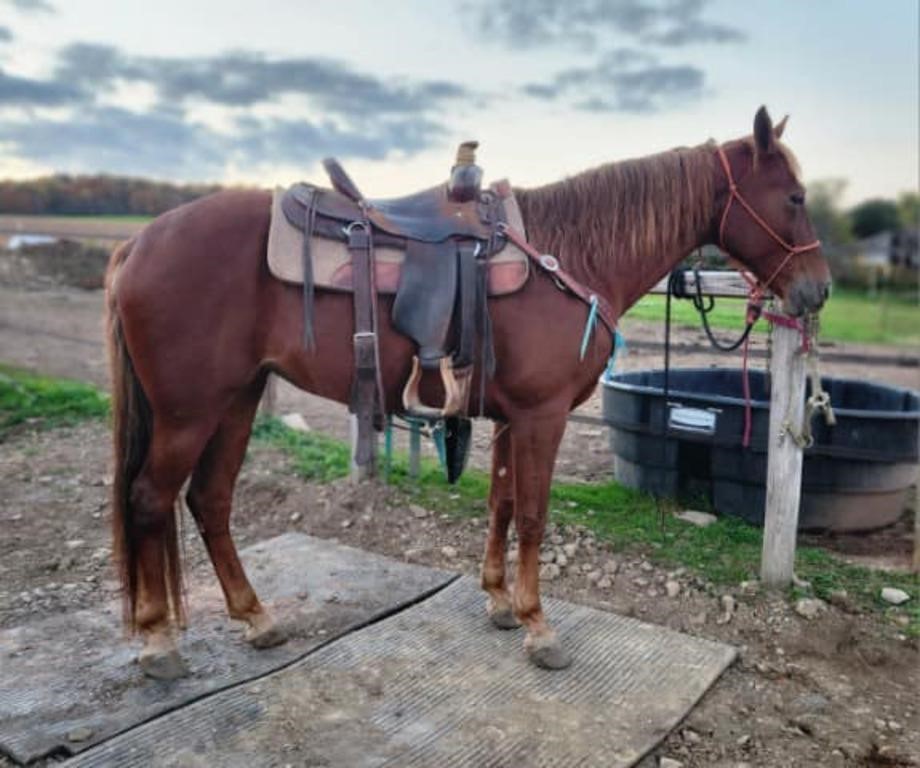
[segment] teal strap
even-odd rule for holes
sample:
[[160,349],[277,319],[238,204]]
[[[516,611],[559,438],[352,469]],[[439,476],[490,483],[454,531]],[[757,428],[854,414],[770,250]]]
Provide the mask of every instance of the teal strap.
[[626,353],[627,349],[626,340],[617,328],[614,333],[614,343],[612,352],[603,376],[604,381],[610,381],[613,375],[618,351],[621,349]]
[[590,307],[581,343],[579,360],[583,361],[586,354],[589,341],[597,324],[598,308],[598,299],[596,295],[592,294],[590,300]]

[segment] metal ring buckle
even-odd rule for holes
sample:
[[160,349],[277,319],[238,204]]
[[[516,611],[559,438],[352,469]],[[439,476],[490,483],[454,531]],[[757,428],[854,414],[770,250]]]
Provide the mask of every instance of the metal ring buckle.
[[540,263],[543,268],[550,273],[554,273],[558,271],[560,266],[558,261],[552,254],[542,254],[539,258]]
[[366,223],[359,220],[357,220],[350,223],[342,228],[343,232],[346,236],[350,236],[352,232],[355,228],[361,228],[366,232],[368,231],[368,227]]

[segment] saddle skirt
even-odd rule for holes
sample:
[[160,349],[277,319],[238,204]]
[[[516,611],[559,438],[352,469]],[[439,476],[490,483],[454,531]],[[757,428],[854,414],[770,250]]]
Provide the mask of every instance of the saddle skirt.
[[[267,253],[267,263],[271,274],[286,283],[300,285],[304,282],[303,247],[304,232],[290,223],[282,205],[287,190],[280,187],[274,189]],[[317,289],[344,292],[354,292],[352,258],[346,241],[314,235],[310,242],[313,282]],[[522,288],[529,275],[530,261],[525,253],[512,242],[504,241],[488,261],[488,292],[490,296],[500,296],[513,293]],[[380,294],[396,294],[406,254],[405,249],[382,243],[374,245],[376,286]],[[501,203],[507,223],[519,231],[524,232],[520,211],[508,181],[498,181],[489,188]]]

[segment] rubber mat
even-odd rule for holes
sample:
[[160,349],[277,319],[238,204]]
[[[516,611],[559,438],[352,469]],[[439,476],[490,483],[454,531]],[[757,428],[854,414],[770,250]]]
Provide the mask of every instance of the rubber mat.
[[521,648],[522,632],[494,630],[485,619],[483,595],[471,578],[462,578],[421,603],[341,638],[281,672],[194,703],[118,737],[68,762],[72,766],[289,766],[479,768],[490,767],[632,766],[677,724],[735,657],[735,649],[605,612],[547,599],[548,613],[576,660],[568,670],[549,672],[529,665]]
[[282,646],[257,652],[242,640],[242,626],[227,619],[223,598],[211,569],[195,578],[189,602],[189,629],[180,639],[180,648],[192,674],[173,683],[146,680],[135,662],[138,645],[123,638],[119,605],[65,614],[0,632],[0,749],[21,763],[52,754],[74,754],[129,728],[189,702],[284,667],[340,635],[428,595],[457,577],[452,574],[401,562],[293,532],[242,550],[241,556],[259,597],[274,606],[277,617],[288,627],[292,639]]

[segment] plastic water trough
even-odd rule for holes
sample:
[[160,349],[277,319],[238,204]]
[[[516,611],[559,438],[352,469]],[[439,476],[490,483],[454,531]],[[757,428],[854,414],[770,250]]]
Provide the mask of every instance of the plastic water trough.
[[[617,373],[604,380],[604,419],[611,427],[610,443],[614,456],[615,478],[622,484],[649,492],[690,500],[706,499],[719,514],[737,516],[757,525],[763,524],[769,424],[769,399],[766,374],[758,371],[750,372],[753,403],[751,444],[747,450],[742,447],[744,407],[740,369],[671,369],[668,403],[664,403],[664,370]],[[837,418],[836,426],[828,427],[819,414],[813,421],[814,445],[805,451],[799,527],[804,530],[858,531],[875,529],[895,522],[904,510],[906,494],[920,472],[920,395],[915,391],[855,380],[827,377],[821,380],[831,399]]]

